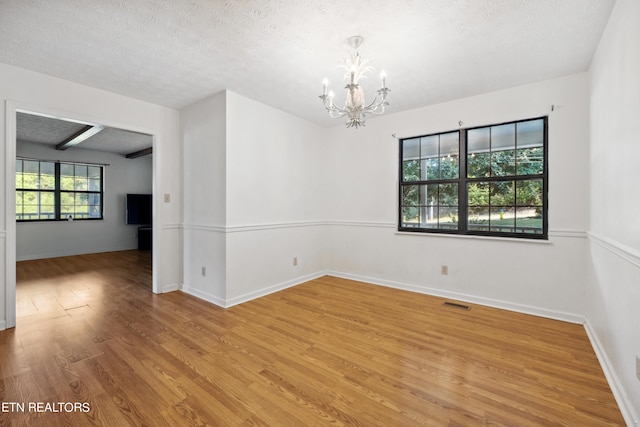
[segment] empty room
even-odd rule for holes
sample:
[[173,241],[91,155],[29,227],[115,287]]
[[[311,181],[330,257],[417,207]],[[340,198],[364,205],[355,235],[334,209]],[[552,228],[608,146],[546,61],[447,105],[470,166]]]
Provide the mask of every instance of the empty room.
[[315,1],[138,0],[134,1],[8,0],[0,2],[0,137],[4,143],[0,219],[0,425],[67,426],[101,425],[442,426],[640,426],[640,202],[638,196],[640,139],[634,127],[640,114],[640,4],[637,0]]

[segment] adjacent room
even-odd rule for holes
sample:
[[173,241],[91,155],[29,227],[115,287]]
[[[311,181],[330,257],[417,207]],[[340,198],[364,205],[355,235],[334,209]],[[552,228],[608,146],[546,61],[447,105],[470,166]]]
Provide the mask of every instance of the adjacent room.
[[0,334],[0,425],[299,425],[570,426],[640,426],[640,238],[636,188],[640,141],[634,127],[640,112],[640,3],[634,0],[494,1],[217,1],[55,2],[10,0],[0,3],[0,79],[2,158]]

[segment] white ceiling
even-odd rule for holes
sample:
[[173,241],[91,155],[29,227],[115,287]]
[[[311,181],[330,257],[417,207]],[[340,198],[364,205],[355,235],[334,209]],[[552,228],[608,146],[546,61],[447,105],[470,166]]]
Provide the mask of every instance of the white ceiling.
[[339,98],[343,86],[337,62],[346,56],[348,36],[361,35],[365,40],[359,51],[363,57],[372,59],[372,66],[386,71],[390,95],[390,113],[587,70],[615,0],[225,0],[0,0],[0,62],[21,67],[178,109],[225,88],[322,125],[334,125],[320,103],[321,79],[328,77]]
[[[89,124],[63,120],[44,116],[17,112],[16,143],[29,142],[46,145],[54,149],[59,144],[83,130]],[[152,147],[152,135],[143,134],[105,126],[101,131],[82,142],[75,147],[92,150],[101,151],[125,155]],[[67,149],[74,149],[73,146]]]

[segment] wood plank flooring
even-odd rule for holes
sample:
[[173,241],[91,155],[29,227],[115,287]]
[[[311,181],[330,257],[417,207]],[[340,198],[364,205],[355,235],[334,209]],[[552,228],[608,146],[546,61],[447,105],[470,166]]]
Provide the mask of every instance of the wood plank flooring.
[[[108,426],[314,426],[318,425],[403,426],[621,426],[625,424],[582,326],[478,306],[465,310],[443,306],[442,299],[327,276],[226,310],[179,292],[155,296],[151,291],[150,255],[144,252],[127,251],[74,257],[22,262],[17,264],[18,327],[0,332],[0,400],[5,406],[0,415],[0,425],[69,426],[99,425]],[[53,407],[58,402],[85,404],[88,412]],[[25,410],[6,410],[11,402],[25,404]],[[41,402],[41,410],[28,410],[28,402]]]

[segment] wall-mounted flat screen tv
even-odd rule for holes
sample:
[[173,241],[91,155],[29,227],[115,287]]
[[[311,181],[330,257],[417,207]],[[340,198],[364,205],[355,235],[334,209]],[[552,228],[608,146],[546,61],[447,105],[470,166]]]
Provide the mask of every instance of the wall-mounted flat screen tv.
[[126,224],[148,225],[152,224],[152,194],[127,194],[126,201]]

